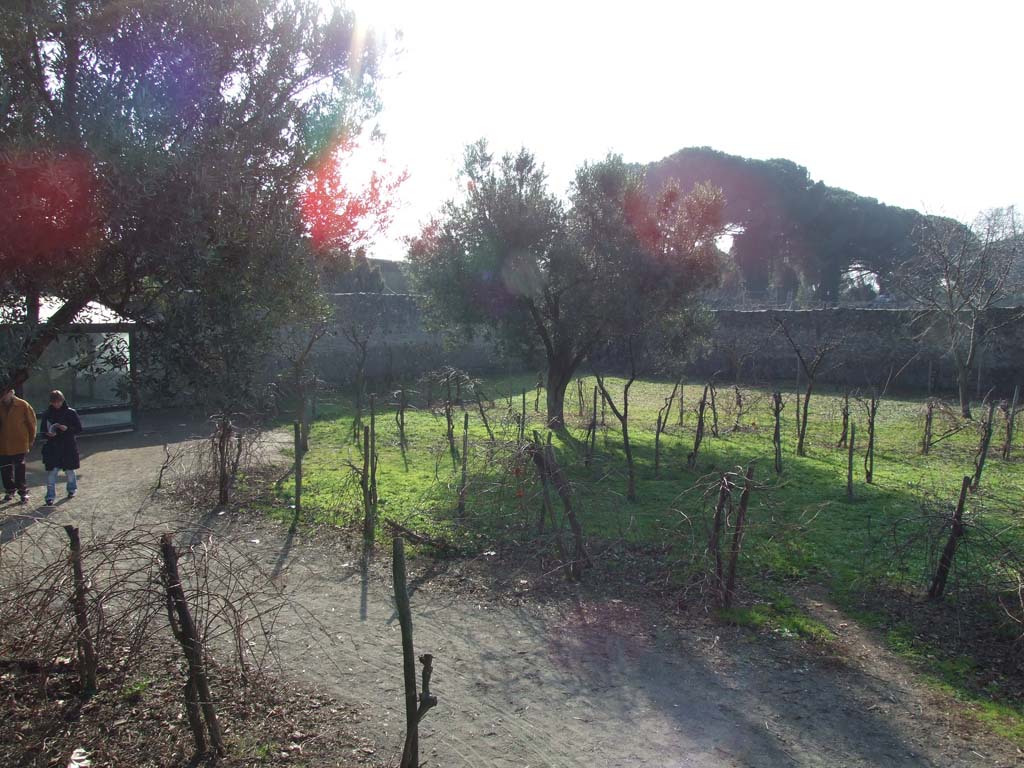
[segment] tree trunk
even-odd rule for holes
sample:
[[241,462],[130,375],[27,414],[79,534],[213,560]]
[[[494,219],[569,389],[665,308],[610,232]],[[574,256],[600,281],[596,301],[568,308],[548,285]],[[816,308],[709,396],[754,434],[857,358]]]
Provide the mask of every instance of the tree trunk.
[[969,367],[958,363],[958,388],[961,413],[964,418],[972,418],[970,407],[969,376],[970,372]]
[[564,412],[564,401],[567,388],[572,379],[574,369],[558,360],[549,360],[547,379],[546,402],[548,427],[552,429],[561,429],[565,427]]

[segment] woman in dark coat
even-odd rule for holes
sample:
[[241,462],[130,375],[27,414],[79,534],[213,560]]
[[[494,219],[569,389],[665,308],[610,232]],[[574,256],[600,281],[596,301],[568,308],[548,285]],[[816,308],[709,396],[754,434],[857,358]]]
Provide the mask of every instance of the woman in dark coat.
[[42,417],[42,432],[47,438],[42,450],[44,464],[47,474],[46,504],[51,505],[55,503],[57,478],[60,470],[65,470],[67,481],[66,489],[68,498],[74,497],[77,490],[77,480],[76,471],[80,466],[80,459],[76,437],[82,430],[81,422],[76,411],[68,406],[62,393],[55,389],[50,395],[49,407]]

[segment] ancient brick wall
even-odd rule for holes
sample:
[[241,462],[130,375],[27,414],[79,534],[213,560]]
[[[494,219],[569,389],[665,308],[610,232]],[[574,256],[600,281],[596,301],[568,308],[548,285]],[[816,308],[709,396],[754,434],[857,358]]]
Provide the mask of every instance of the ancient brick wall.
[[347,320],[357,315],[369,319],[370,332],[366,366],[367,376],[387,382],[413,379],[424,372],[446,366],[454,366],[477,374],[516,371],[523,367],[519,362],[502,357],[482,333],[471,339],[448,340],[441,334],[427,330],[413,296],[402,294],[336,294],[331,296],[338,324],[315,348],[313,366],[320,377],[329,383],[340,385],[352,383],[358,351],[345,336]]
[[[796,381],[798,360],[783,330],[784,325],[809,362],[818,347],[834,345],[821,365],[820,381],[828,385],[861,388],[884,385],[892,370],[893,390],[950,392],[955,388],[955,372],[940,327],[922,335],[925,325],[911,310],[843,308],[810,310],[716,311],[716,327],[710,347],[692,366],[692,374],[704,377],[716,373],[731,380],[739,370],[740,379],[749,383]],[[1011,310],[995,310],[985,320],[1001,327],[979,353],[976,377],[980,370],[981,394],[994,387],[1001,396],[1024,378],[1024,321],[1005,322],[1016,314]]]
[[[836,345],[822,363],[819,380],[823,385],[862,388],[882,385],[893,371],[892,390],[927,392],[949,392],[955,388],[955,374],[940,334],[933,333],[921,339],[910,310],[834,308],[810,310],[716,310],[716,328],[708,348],[688,367],[690,376],[707,377],[713,374],[730,381],[739,373],[740,380],[749,384],[773,382],[790,383],[796,380],[797,358],[780,326],[781,321],[808,358],[823,344]],[[502,357],[484,335],[449,345],[441,335],[425,329],[413,296],[340,294],[333,297],[339,319],[358,312],[380,316],[369,346],[367,373],[373,377],[398,381],[447,364],[478,373],[523,371],[522,363]],[[1024,383],[1024,322],[1016,321],[1001,328],[979,356],[982,395],[993,387],[1001,397],[1018,382]],[[339,330],[319,343],[314,364],[321,378],[341,385],[352,380],[355,352]],[[988,321],[999,325],[1012,315],[1009,310],[997,310]]]

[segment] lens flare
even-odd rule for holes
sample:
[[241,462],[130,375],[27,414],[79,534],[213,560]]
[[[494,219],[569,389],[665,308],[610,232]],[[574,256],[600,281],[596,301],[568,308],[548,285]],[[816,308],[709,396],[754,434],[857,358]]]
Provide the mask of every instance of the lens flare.
[[358,147],[355,141],[343,137],[324,155],[322,161],[313,169],[301,199],[302,216],[314,250],[324,256],[346,256],[359,247],[364,247],[389,226],[393,216],[397,190],[408,177],[407,171],[393,176],[385,170],[386,162],[383,158],[376,160],[379,167],[361,175],[355,168],[354,160]]
[[102,224],[98,199],[99,186],[91,159],[83,154],[36,150],[22,152],[10,151],[0,154],[0,256],[8,266],[24,266],[41,263],[58,265],[72,261],[93,246],[101,235]]

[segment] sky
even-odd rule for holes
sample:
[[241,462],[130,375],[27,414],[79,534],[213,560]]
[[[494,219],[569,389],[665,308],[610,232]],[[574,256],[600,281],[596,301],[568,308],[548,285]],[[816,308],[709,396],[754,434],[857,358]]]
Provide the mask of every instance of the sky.
[[414,234],[443,201],[458,194],[457,173],[464,145],[483,137],[498,154],[525,146],[545,164],[553,191],[564,193],[578,165],[616,151],[630,162],[651,163],[688,146],[705,146],[755,159],[785,157],[808,168],[812,178],[886,203],[969,220],[986,208],[1015,204],[1024,210],[1024,153],[1021,146],[1024,2],[894,0],[859,3],[710,0],[703,2],[630,0],[624,3],[528,0],[507,3],[484,0],[349,0],[348,5],[387,44],[380,93],[384,107],[375,122],[385,139],[373,152],[384,155],[390,168],[408,169],[394,224],[369,250],[377,258],[402,258],[402,238]]

